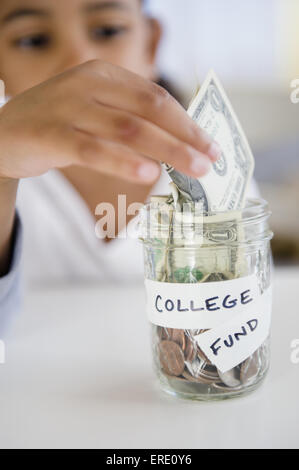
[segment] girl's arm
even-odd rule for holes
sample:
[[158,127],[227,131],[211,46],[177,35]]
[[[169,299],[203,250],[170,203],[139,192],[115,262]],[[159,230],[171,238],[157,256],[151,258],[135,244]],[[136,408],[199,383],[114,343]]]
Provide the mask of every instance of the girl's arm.
[[184,110],[165,90],[129,71],[99,60],[93,60],[69,70],[16,96],[1,108],[0,113],[0,276],[5,274],[9,269],[17,187],[19,178],[38,176],[53,168],[59,168],[75,165],[87,167],[109,175],[116,175],[133,182],[140,184],[154,183],[160,173],[159,161],[164,161],[190,176],[199,177],[206,173],[210,167],[211,161],[215,161],[219,155],[219,149],[209,136],[194,123]]

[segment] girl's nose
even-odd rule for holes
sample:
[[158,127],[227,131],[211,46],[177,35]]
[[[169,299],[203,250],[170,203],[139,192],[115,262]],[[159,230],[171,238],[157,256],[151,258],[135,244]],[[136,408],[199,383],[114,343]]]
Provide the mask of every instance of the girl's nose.
[[91,60],[99,57],[94,47],[87,41],[82,40],[77,42],[69,41],[68,40],[68,44],[64,43],[61,49],[60,54],[57,54],[57,64],[55,72],[58,73],[64,72],[66,70]]

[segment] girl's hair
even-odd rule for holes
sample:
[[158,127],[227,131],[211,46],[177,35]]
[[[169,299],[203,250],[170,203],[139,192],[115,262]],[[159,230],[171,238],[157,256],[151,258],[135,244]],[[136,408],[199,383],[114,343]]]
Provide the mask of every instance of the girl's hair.
[[[182,104],[183,99],[179,92],[175,88],[171,83],[169,80],[162,76],[160,76],[156,81],[157,85],[158,84],[167,90],[176,100]],[[139,0],[142,5],[143,8],[145,8],[149,2],[147,1],[149,0]]]

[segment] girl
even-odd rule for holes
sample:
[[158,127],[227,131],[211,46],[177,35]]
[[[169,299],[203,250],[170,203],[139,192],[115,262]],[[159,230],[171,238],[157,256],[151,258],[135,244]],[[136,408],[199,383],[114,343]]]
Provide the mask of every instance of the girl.
[[[168,177],[160,173],[159,161],[163,160],[190,176],[199,177],[208,171],[211,163],[218,158],[220,150],[217,144],[189,118],[186,112],[165,89],[155,84],[159,78],[155,63],[162,28],[157,21],[145,16],[140,0],[0,0],[0,75],[6,86],[6,92],[10,99],[0,111],[0,304],[4,312],[4,300],[12,305],[16,290],[21,234],[20,214],[24,231],[25,278],[32,283],[141,279],[142,271],[141,248],[137,241],[121,236],[112,240],[107,237],[98,240],[94,233],[95,220],[93,214],[98,203],[105,202],[116,209],[115,216],[116,235],[122,235],[134,214],[121,219],[117,217],[118,194],[125,196],[126,208],[133,202],[145,202],[151,193],[168,193]],[[16,195],[20,179],[22,179],[18,193],[17,210],[15,213]]]

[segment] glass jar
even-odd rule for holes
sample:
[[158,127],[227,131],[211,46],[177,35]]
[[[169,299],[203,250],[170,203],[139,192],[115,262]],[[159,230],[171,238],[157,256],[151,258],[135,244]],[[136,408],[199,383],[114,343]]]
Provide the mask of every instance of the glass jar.
[[140,237],[144,246],[145,281],[147,296],[147,310],[152,332],[152,350],[156,374],[164,391],[185,398],[203,400],[223,399],[242,395],[255,389],[264,379],[269,366],[270,347],[269,342],[271,315],[271,259],[270,242],[272,235],[268,223],[270,214],[267,203],[262,200],[248,200],[243,211],[232,211],[207,215],[198,210],[195,203],[184,204],[184,208],[176,209],[161,196],[155,198],[141,210]]

